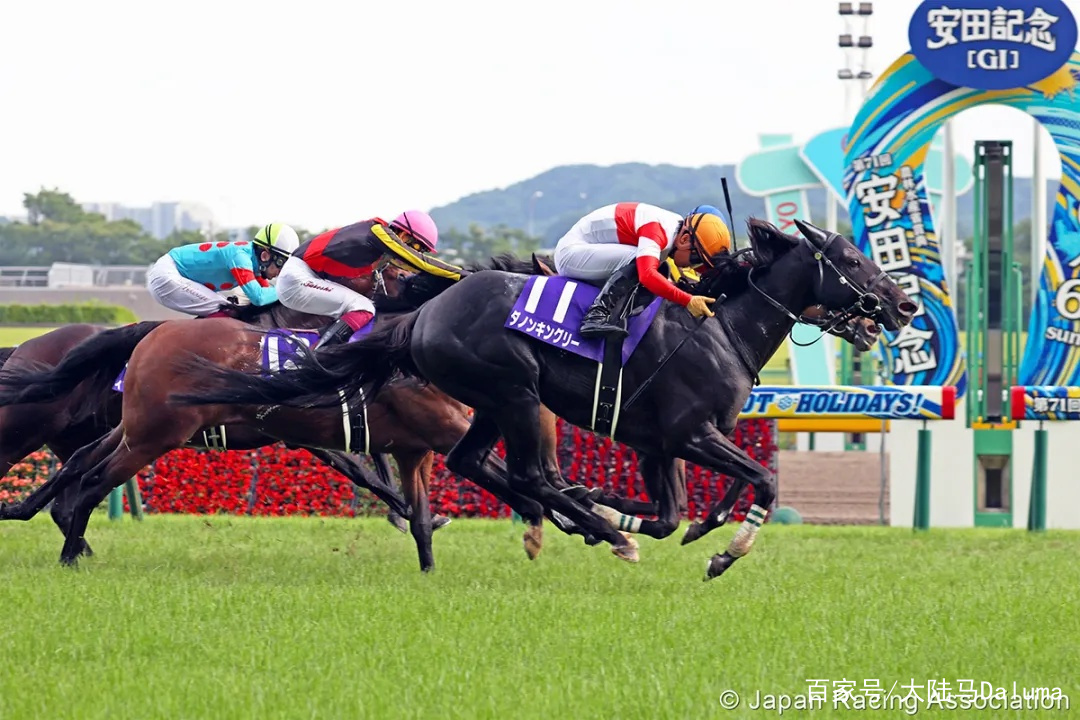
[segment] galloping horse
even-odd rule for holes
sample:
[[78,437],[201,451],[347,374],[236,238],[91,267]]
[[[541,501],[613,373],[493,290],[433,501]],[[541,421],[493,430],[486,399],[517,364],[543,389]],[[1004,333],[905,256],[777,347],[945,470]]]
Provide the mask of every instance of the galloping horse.
[[[658,501],[659,527],[669,535],[679,524],[672,479],[678,457],[736,479],[703,523],[692,525],[683,542],[691,541],[724,524],[745,483],[754,486],[755,503],[726,552],[712,556],[705,579],[717,576],[748,551],[775,493],[775,478],[728,439],[760,371],[808,307],[819,305],[826,311],[821,324],[833,330],[852,317],[872,318],[894,331],[911,322],[917,307],[887,275],[844,237],[797,221],[803,237],[788,235],[765,221],[748,221],[751,249],[716,257],[695,293],[727,296],[713,320],[695,321],[679,306],[664,303],[622,372],[626,388],[646,385],[637,404],[623,409],[614,439],[635,449],[650,497]],[[539,409],[542,404],[578,427],[590,427],[595,396],[596,362],[506,331],[503,327],[528,278],[505,272],[478,272],[454,284],[399,321],[352,344],[305,354],[295,368],[265,379],[216,369],[213,373],[248,401],[261,400],[303,407],[322,406],[383,387],[399,371],[424,378],[476,411],[469,431],[446,457],[448,469],[468,478],[482,477],[484,462],[499,437],[504,438],[510,486],[542,507],[569,518],[587,533],[608,542],[617,556],[636,561],[636,550],[623,535],[573,497],[550,487],[540,458]]]
[[[352,434],[364,437],[362,451],[389,452],[397,459],[409,507],[410,525],[418,547],[422,571],[433,568],[430,513],[427,495],[432,449],[447,453],[468,429],[468,409],[432,386],[411,381],[366,403],[332,411],[297,411],[286,408],[240,406],[224,404],[170,408],[165,400],[169,390],[185,387],[209,363],[225,363],[247,370],[259,370],[263,331],[233,320],[216,319],[196,321],[175,321],[107,331],[74,348],[56,367],[46,371],[22,370],[0,375],[7,384],[18,387],[0,402],[49,402],[74,385],[91,395],[111,385],[116,373],[127,363],[121,421],[105,438],[88,444],[70,458],[61,471],[20,504],[0,509],[0,519],[30,519],[53,497],[83,484],[75,482],[89,469],[91,487],[74,505],[68,518],[53,515],[69,539],[61,560],[72,564],[86,542],[70,532],[72,518],[86,517],[111,489],[167,451],[185,445],[198,430],[207,427],[243,428],[266,441],[280,440],[307,448],[348,448]],[[555,449],[555,417],[548,412],[545,418],[546,458],[558,471]],[[530,558],[539,552],[542,537],[540,523],[533,523],[523,538]],[[495,494],[512,506],[524,501],[508,488]],[[186,351],[200,359],[196,364],[171,362]],[[394,312],[380,314],[375,326],[392,321]],[[492,457],[496,473],[502,473],[501,461]],[[108,456],[109,464],[95,465]],[[227,433],[232,441],[235,429]]]
[[[120,422],[121,395],[110,389],[138,342],[164,321],[149,321],[112,329],[89,324],[74,324],[55,329],[15,347],[1,350],[4,361],[0,373],[0,476],[40,447],[47,447],[65,464],[77,450],[101,437]],[[309,452],[359,486],[371,490],[396,513],[410,513],[404,498],[393,487],[384,457],[374,457],[379,477],[374,476],[347,453],[308,448]],[[246,306],[238,310],[241,320],[257,328],[288,327],[296,329],[317,329],[329,322],[327,318],[295,312],[276,304],[261,308]],[[234,448],[257,448],[277,442],[247,427],[237,427],[226,430]],[[59,494],[50,511],[54,521],[64,533],[74,495],[73,491]],[[198,434],[187,446],[206,447]],[[0,502],[0,517],[14,515]],[[84,554],[93,554],[88,545],[83,548]]]

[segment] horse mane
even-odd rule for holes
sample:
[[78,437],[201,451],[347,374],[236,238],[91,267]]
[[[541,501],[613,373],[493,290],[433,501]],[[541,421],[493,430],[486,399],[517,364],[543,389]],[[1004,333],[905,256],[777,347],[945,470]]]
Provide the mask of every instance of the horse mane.
[[752,270],[768,268],[777,258],[777,254],[772,248],[779,239],[793,247],[799,242],[799,238],[785,233],[767,221],[752,217],[747,220],[748,235],[751,246],[732,253],[725,250],[711,257],[712,266],[702,274],[700,281],[693,292],[715,298],[722,294],[731,298],[744,292],[749,286],[749,278]]
[[471,272],[478,272],[486,270],[494,270],[513,273],[530,275],[534,273],[535,268],[531,260],[524,260],[519,258],[511,252],[504,252],[490,258],[486,261],[476,261],[468,263],[465,267]]

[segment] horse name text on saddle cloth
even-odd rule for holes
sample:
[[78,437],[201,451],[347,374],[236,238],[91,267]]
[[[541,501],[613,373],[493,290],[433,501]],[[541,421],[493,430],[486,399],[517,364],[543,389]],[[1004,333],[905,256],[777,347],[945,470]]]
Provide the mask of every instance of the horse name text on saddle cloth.
[[[582,318],[600,291],[598,287],[562,276],[531,276],[526,282],[503,326],[552,346],[597,362],[603,362],[604,342],[602,338],[587,339],[580,336],[579,331]],[[639,313],[628,318],[627,323],[628,336],[624,339],[621,360],[624,365],[638,345],[658,312],[662,299],[656,298]]]

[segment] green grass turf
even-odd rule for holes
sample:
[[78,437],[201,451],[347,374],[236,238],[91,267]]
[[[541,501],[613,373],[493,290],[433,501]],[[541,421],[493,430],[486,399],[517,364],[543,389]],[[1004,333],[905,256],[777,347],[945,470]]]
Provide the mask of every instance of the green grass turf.
[[[458,520],[435,534],[436,571],[420,575],[411,541],[380,519],[269,519],[157,516],[111,523],[99,512],[86,535],[98,553],[73,571],[57,566],[60,536],[47,519],[0,525],[0,604],[6,615],[0,634],[0,718],[714,718],[767,716],[744,706],[756,693],[806,693],[807,678],[877,680],[886,688],[934,679],[1060,687],[1076,703],[1080,655],[1080,534],[992,530],[932,531],[917,535],[905,529],[765,526],[753,552],[717,581],[701,582],[706,557],[725,546],[734,528],[724,528],[694,545],[641,539],[642,563],[633,566],[547,527],[544,552],[534,563],[524,558],[518,527],[507,521]],[[784,716],[821,718],[908,717],[902,710],[866,713],[827,706],[809,714],[790,711]],[[746,698],[738,711],[722,711],[717,700],[729,688]],[[1064,712],[985,712],[978,717],[1063,717]],[[972,717],[974,712],[919,710],[919,717]]]

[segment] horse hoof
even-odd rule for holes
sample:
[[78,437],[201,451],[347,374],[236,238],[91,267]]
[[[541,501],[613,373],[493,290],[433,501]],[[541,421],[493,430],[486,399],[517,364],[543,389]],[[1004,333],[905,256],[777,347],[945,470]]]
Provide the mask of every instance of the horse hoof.
[[83,544],[81,551],[81,555],[85,557],[93,557],[94,553],[92,549],[84,539]]
[[587,487],[582,485],[571,485],[559,491],[577,502],[581,502],[590,495],[591,490]]
[[523,535],[523,543],[526,554],[530,560],[534,560],[540,553],[542,549],[542,525],[533,525],[528,528]]
[[78,569],[78,556],[69,557],[65,555],[61,555],[60,561],[60,565],[74,569]]
[[396,513],[392,512],[387,515],[388,522],[401,532],[404,534],[408,532],[408,525],[404,518]]
[[704,581],[708,581],[721,575],[735,562],[736,558],[725,552],[722,554],[716,554],[708,561]]
[[681,545],[686,545],[699,539],[707,534],[708,530],[705,524],[700,522],[691,523],[681,540]]
[[626,541],[622,544],[613,546],[612,551],[616,556],[628,562],[635,563],[639,562],[639,554],[638,552],[639,546],[636,540],[627,533],[620,533]]
[[448,517],[440,515],[435,515],[432,519],[432,531],[437,530],[451,523],[452,519]]

